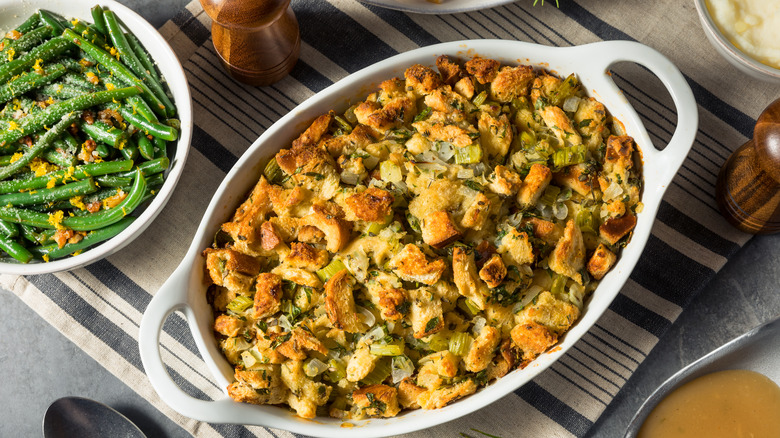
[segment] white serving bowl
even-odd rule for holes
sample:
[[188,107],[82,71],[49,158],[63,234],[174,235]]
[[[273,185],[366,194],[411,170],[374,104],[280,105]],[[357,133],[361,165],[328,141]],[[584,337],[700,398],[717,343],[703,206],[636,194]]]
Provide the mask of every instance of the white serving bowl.
[[706,36],[709,41],[719,54],[741,71],[756,79],[774,83],[780,83],[780,69],[769,66],[758,61],[735,46],[729,40],[721,31],[715,22],[710,13],[705,0],[694,0],[700,21]]
[[[558,48],[513,41],[491,40],[477,40],[443,43],[399,54],[353,74],[313,96],[281,119],[256,140],[231,170],[213,197],[190,247],[182,262],[153,298],[142,319],[139,336],[141,359],[153,386],[163,401],[185,416],[212,423],[230,423],[260,425],[314,436],[348,438],[396,435],[433,426],[460,417],[494,402],[532,379],[564,354],[598,319],[621,289],[640,256],[648,237],[663,194],[692,145],[698,126],[697,106],[691,91],[679,70],[657,51],[637,43],[620,41],[596,43],[577,47]],[[277,152],[280,146],[287,145],[316,117],[332,109],[346,109],[350,102],[362,101],[367,93],[382,81],[394,76],[402,76],[405,69],[416,63],[431,65],[440,54],[470,57],[476,54],[510,63],[518,62],[545,67],[565,76],[574,71],[590,95],[600,100],[615,117],[622,121],[628,134],[632,135],[642,150],[645,186],[643,196],[644,210],[640,213],[632,241],[624,250],[616,266],[603,280],[580,319],[552,351],[543,354],[525,369],[513,371],[499,381],[470,396],[441,409],[430,411],[410,411],[393,418],[356,421],[351,428],[341,427],[342,421],[330,418],[318,418],[314,421],[298,418],[286,409],[237,403],[227,396],[215,401],[203,401],[192,398],[177,386],[166,371],[161,358],[159,341],[163,322],[175,310],[181,310],[188,320],[194,339],[208,368],[224,392],[233,379],[233,368],[222,355],[214,338],[212,310],[206,300],[202,250],[210,246],[214,235],[224,221],[228,220],[249,189],[256,183],[268,158]],[[611,65],[621,61],[640,63],[656,74],[667,87],[677,108],[678,126],[668,146],[662,151],[655,149],[638,116],[612,80],[607,70]]]
[[[439,3],[423,0],[360,0],[361,2],[372,5],[405,12],[424,14],[436,14],[434,15],[459,13],[484,9],[496,7],[511,3],[517,0],[443,0]],[[549,0],[548,1],[553,2],[556,0]]]
[[[137,219],[118,235],[89,249],[78,255],[49,262],[32,263],[26,264],[7,262],[0,262],[0,273],[7,274],[28,275],[50,273],[70,270],[85,266],[108,256],[121,249],[142,233],[161,211],[172,194],[184,167],[189,148],[193,124],[191,99],[186,77],[178,58],[163,37],[143,18],[125,6],[112,0],[0,0],[0,28],[4,32],[15,27],[40,8],[57,13],[68,19],[75,18],[92,23],[90,8],[97,4],[110,8],[131,29],[156,62],[171,91],[181,125],[178,142],[174,146],[169,144],[170,167],[166,170],[165,181],[159,192],[143,210],[136,211]],[[175,151],[172,157],[170,151]]]

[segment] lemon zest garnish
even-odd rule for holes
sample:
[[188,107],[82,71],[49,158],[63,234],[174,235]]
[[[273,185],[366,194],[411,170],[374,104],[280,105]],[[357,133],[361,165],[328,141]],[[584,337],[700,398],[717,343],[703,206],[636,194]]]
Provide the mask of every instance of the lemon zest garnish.
[[34,172],[36,176],[42,176],[53,171],[57,169],[57,166],[40,159],[41,158],[35,158],[29,165],[30,169]]
[[84,250],[79,250],[75,252],[71,255],[75,257],[76,256],[82,253],[83,251]]
[[42,68],[43,59],[39,58],[37,58],[35,63],[32,67],[32,68],[35,72],[40,74],[44,73],[43,66]]
[[44,261],[45,262],[49,262],[50,257],[49,256],[48,254],[44,254],[42,257],[42,258]]
[[57,182],[57,178],[53,177],[49,179],[47,183],[46,188],[50,189],[55,187]]
[[21,128],[15,121],[11,120],[9,123],[8,127],[8,131],[19,130],[21,130]]
[[7,52],[7,59],[10,63],[11,60],[12,62],[14,57],[16,52],[15,52],[14,48],[9,48]]
[[48,219],[48,223],[54,226],[56,230],[57,229],[60,230],[61,229],[65,229],[65,228],[61,223],[64,217],[64,212],[61,210],[59,210],[54,213],[49,214]]
[[115,85],[112,83],[105,83],[105,88],[110,91],[115,89]]
[[13,163],[17,161],[22,158],[24,154],[22,152],[18,152],[14,154],[13,155],[10,159],[10,163]]
[[79,208],[81,210],[85,210],[86,206],[83,202],[83,196],[75,196],[69,200],[71,204],[75,207]]

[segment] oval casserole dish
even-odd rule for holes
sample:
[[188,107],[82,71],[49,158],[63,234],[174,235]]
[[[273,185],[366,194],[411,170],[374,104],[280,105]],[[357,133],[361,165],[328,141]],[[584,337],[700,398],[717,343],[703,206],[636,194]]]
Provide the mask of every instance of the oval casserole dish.
[[[255,141],[227,175],[212,199],[187,254],[180,265],[158,292],[148,307],[141,324],[139,341],[144,367],[156,391],[165,402],[183,415],[206,422],[248,424],[284,429],[303,434],[328,437],[361,437],[394,435],[430,427],[460,417],[483,407],[515,390],[533,378],[564,354],[599,318],[620,290],[637,262],[646,243],[663,194],[692,145],[698,126],[697,107],[691,91],[680,72],[658,52],[638,43],[618,41],[597,43],[575,47],[555,48],[514,41],[479,40],[443,43],[400,54],[357,72],[331,86],[304,102],[276,123]],[[436,57],[443,54],[464,58],[476,55],[497,60],[504,64],[525,64],[542,67],[561,76],[575,73],[588,94],[602,102],[613,117],[623,123],[627,134],[634,138],[642,153],[644,186],[642,197],[645,209],[639,214],[631,244],[624,249],[617,264],[604,278],[586,305],[580,319],[551,351],[544,353],[526,368],[516,370],[501,378],[501,384],[493,384],[462,400],[432,411],[414,410],[389,419],[372,419],[353,422],[356,427],[344,428],[340,420],[325,418],[306,421],[279,407],[239,404],[226,396],[214,402],[193,399],[175,385],[162,364],[159,341],[163,322],[172,311],[179,310],[185,314],[200,352],[219,387],[226,388],[233,380],[233,368],[223,356],[214,339],[212,310],[206,300],[202,250],[210,245],[216,231],[232,214],[262,173],[265,164],[283,145],[288,145],[318,116],[332,109],[343,111],[350,103],[359,102],[384,79],[403,76],[404,69],[414,64],[433,65]],[[678,112],[677,130],[663,152],[655,149],[639,118],[610,77],[608,68],[619,61],[630,61],[644,65],[661,79],[672,97]]]

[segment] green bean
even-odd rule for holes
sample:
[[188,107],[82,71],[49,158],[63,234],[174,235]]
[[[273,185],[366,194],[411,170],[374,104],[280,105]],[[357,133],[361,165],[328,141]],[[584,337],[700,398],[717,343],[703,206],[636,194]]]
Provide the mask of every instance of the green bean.
[[39,231],[34,227],[29,225],[23,224],[19,224],[19,228],[21,229],[22,238],[23,237],[32,243],[39,245],[43,245],[48,243],[53,240],[53,236],[56,230],[52,229],[46,229]]
[[46,160],[58,166],[66,168],[76,165],[77,159],[74,155],[64,152],[67,146],[63,140],[59,139],[54,142],[53,147],[43,152],[42,155]]
[[54,14],[41,8],[38,12],[41,22],[53,28],[56,35],[60,35],[65,29],[65,25],[62,23],[66,21],[60,17],[54,15]]
[[69,84],[80,87],[84,89],[92,92],[99,91],[99,88],[94,84],[85,79],[82,72],[78,73],[70,72],[65,74],[63,78],[64,83]]
[[105,143],[98,143],[94,150],[98,157],[102,159],[106,159],[110,157],[111,153],[114,149],[113,148],[109,148]]
[[108,187],[112,188],[119,187],[124,187],[129,186],[133,182],[132,178],[126,177],[119,177],[111,175],[106,175],[94,178],[100,187]]
[[22,263],[28,263],[32,259],[33,255],[32,253],[19,243],[9,238],[0,235],[0,248],[5,251],[9,255]]
[[91,14],[93,18],[93,24],[96,30],[104,35],[108,35],[108,31],[106,30],[106,26],[103,9],[100,5],[96,5],[91,8]]
[[104,34],[97,30],[97,28],[84,23],[80,21],[76,21],[78,22],[72,23],[72,29],[77,33],[88,40],[92,43],[100,47],[105,47],[108,45]]
[[154,140],[156,152],[155,150],[155,158],[162,158],[168,156],[167,146],[167,142],[160,138],[155,137]]
[[133,141],[128,141],[119,149],[122,155],[126,159],[132,160],[134,161],[138,159],[139,155],[139,151],[138,147]]
[[[148,176],[163,172],[168,168],[170,164],[170,160],[166,157],[157,158],[156,159],[144,162],[138,165],[137,168],[139,170],[146,176]],[[125,177],[132,176],[135,170],[128,172],[120,172],[116,173],[116,176]]]
[[51,39],[29,51],[19,58],[0,66],[0,82],[5,82],[9,79],[27,69],[37,62],[40,58],[44,62],[57,57],[70,47],[72,47],[72,43],[66,38],[62,37],[57,37]]
[[[67,114],[48,131],[39,137],[35,144],[28,150],[24,154],[19,160],[15,161],[7,166],[0,168],[0,180],[4,179],[14,174],[28,164],[45,149],[49,147],[52,143],[60,134],[77,120],[81,112],[75,112]],[[50,108],[55,105],[51,105]]]
[[126,132],[99,120],[95,120],[92,124],[81,121],[80,126],[81,130],[94,140],[105,143],[115,148],[120,149],[128,142],[128,136]]
[[11,238],[16,237],[19,233],[19,227],[17,224],[0,219],[0,235]]
[[137,95],[141,89],[134,87],[128,87],[119,89],[103,91],[77,97],[50,105],[39,114],[32,116],[27,116],[20,120],[19,128],[15,130],[0,132],[0,146],[4,146],[34,132],[38,131],[46,125],[53,123],[69,113],[82,110],[97,105],[109,102],[115,99],[123,99],[127,97]]
[[45,97],[51,97],[60,100],[66,100],[85,95],[91,93],[91,92],[80,87],[69,84],[58,83],[54,83],[45,86],[40,89],[40,93]]
[[0,193],[10,193],[23,190],[34,190],[44,188],[53,180],[55,184],[61,184],[67,181],[83,180],[88,178],[122,172],[132,169],[133,162],[129,160],[112,161],[88,164],[68,169],[56,171],[45,175],[24,180],[14,180],[0,181]]
[[65,74],[66,68],[61,64],[53,64],[47,68],[43,74],[32,71],[24,73],[18,77],[10,80],[0,87],[0,102],[3,102],[50,83]]
[[40,18],[37,14],[33,14],[26,19],[23,23],[18,26],[15,30],[21,33],[24,33],[30,31],[35,28],[40,24]]
[[161,77],[157,72],[154,61],[152,59],[136,36],[129,31],[126,35],[128,42],[136,56],[147,71],[156,81],[162,83]]
[[130,46],[124,33],[121,28],[113,11],[105,9],[104,14],[105,23],[109,35],[124,64],[148,86],[154,95],[165,108],[165,114],[170,117],[174,114],[175,108],[158,81],[154,79],[138,59]]
[[122,64],[114,58],[107,52],[76,34],[71,29],[66,29],[63,35],[67,37],[98,62],[104,65],[116,76],[122,81],[129,85],[139,86],[142,90],[141,96],[147,101],[154,112],[161,116],[166,116],[167,112],[165,105],[159,100],[151,90],[148,85],[138,78]]
[[46,38],[52,36],[53,28],[49,26],[41,26],[24,34],[16,40],[13,40],[4,46],[0,54],[0,64],[6,63],[11,61],[15,55],[30,50]]
[[[158,118],[154,112],[144,99],[140,96],[133,96],[125,99],[124,105],[128,106],[128,112],[132,114],[140,114],[145,119],[150,122],[157,122]],[[107,89],[115,88],[116,84],[116,78],[102,71],[99,75],[100,80],[103,82]]]
[[63,227],[77,231],[89,231],[101,228],[115,223],[134,210],[141,202],[146,189],[146,184],[144,176],[140,171],[136,170],[134,183],[128,195],[116,206],[87,216],[79,217],[67,217],[60,211],[54,214],[41,213],[28,209],[4,206],[0,208],[0,218],[12,222],[50,229]]
[[147,134],[170,141],[176,140],[178,137],[178,133],[176,128],[154,121],[149,121],[133,112],[132,108],[122,105],[112,103],[106,106],[116,111],[133,126]]
[[137,141],[138,149],[142,157],[148,160],[154,159],[154,145],[150,139],[142,133],[137,134]]
[[32,248],[31,250],[34,255],[50,260],[60,258],[83,250],[89,247],[114,237],[120,233],[130,225],[136,219],[133,217],[126,217],[111,225],[91,232],[81,240],[75,243],[67,243],[61,248],[56,244]]
[[49,203],[71,198],[75,196],[81,196],[96,192],[98,187],[93,178],[87,179],[56,187],[49,189],[44,189],[0,195],[0,205],[9,206],[25,205]]

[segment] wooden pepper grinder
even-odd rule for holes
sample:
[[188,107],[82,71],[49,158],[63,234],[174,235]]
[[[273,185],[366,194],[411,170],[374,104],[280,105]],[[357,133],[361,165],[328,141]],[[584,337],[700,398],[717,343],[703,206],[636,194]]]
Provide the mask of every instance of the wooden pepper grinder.
[[760,116],[754,129],[753,139],[740,147],[731,155],[722,168],[719,174],[716,187],[716,197],[721,213],[733,225],[743,231],[753,234],[771,234],[780,232],[780,98],[768,106]]
[[255,86],[269,85],[281,79],[290,72],[298,59],[300,48],[300,35],[298,23],[288,0],[200,0],[205,12],[212,20],[212,34],[214,45],[224,67],[234,79]]

